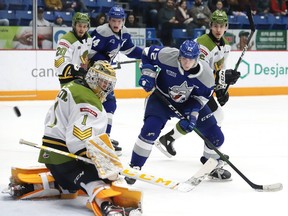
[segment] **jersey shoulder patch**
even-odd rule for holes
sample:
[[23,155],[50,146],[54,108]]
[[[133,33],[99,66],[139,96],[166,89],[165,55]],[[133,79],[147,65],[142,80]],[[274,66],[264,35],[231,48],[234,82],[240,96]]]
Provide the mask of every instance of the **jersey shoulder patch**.
[[179,50],[175,48],[168,47],[164,47],[159,51],[158,58],[159,62],[165,65],[171,66],[173,67],[177,67],[178,65],[177,61],[178,62]]
[[200,77],[198,77],[201,82],[203,83],[209,88],[213,87],[215,85],[215,81],[213,72],[208,63],[205,61],[201,59],[200,58],[199,64],[201,64],[201,67],[204,72],[205,73],[201,73]]
[[62,36],[61,39],[63,39],[67,41],[71,44],[72,44],[77,41],[77,39],[73,33],[73,31],[72,33],[71,31],[67,33]]
[[214,49],[216,45],[211,39],[208,35],[209,34],[205,34],[203,35],[198,38],[197,37],[197,41],[200,45],[201,46],[199,47],[204,46],[210,51]]
[[68,88],[71,93],[74,100],[76,104],[84,103],[88,103],[96,107],[101,111],[104,109],[100,100],[95,94],[92,90],[79,83],[78,82],[77,84],[78,80],[75,80],[67,84],[63,87],[63,89]]
[[110,29],[112,28],[110,28],[108,23],[104,24],[100,26],[98,26],[95,30],[97,33],[103,37],[110,37],[114,35],[113,31]]

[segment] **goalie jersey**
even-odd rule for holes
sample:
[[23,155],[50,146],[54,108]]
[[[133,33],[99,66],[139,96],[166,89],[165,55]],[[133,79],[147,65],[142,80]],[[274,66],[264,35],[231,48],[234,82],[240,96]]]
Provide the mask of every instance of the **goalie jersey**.
[[[107,122],[107,114],[100,100],[90,88],[86,87],[82,80],[75,80],[64,85],[58,94],[53,106],[50,107],[45,119],[45,127],[43,139],[43,145],[82,156],[86,156],[85,140],[89,138],[100,134],[105,133]],[[39,162],[49,164],[60,164],[74,159],[58,154],[41,150],[39,157]]]

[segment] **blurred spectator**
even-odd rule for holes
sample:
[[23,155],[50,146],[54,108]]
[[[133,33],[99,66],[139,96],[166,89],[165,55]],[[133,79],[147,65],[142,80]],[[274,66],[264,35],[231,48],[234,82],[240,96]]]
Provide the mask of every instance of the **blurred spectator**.
[[160,9],[159,14],[158,21],[159,19],[160,37],[162,42],[164,46],[171,46],[172,44],[172,30],[173,28],[177,28],[179,26],[179,22],[175,19],[176,13],[175,4],[174,0],[166,0],[166,2],[164,6]]
[[228,2],[230,6],[230,10],[228,12],[229,15],[240,16],[246,16],[247,6],[249,5],[253,13],[255,14],[256,8],[256,4],[255,0],[240,0],[242,1],[236,0],[228,0]]
[[228,15],[241,16],[245,16],[244,10],[243,12],[241,8],[240,10],[240,6],[238,0],[228,0],[229,5],[230,7],[228,13]]
[[89,12],[89,11],[84,2],[84,0],[76,0],[76,7],[75,11],[78,12]]
[[257,0],[256,5],[257,10],[256,13],[260,15],[265,15],[269,13],[270,11],[270,0]]
[[51,11],[61,11],[63,7],[62,2],[61,0],[45,0],[45,4],[46,10]]
[[0,19],[0,26],[9,26],[9,20],[7,19]]
[[216,10],[219,9],[217,10],[222,10],[226,12],[226,13],[228,12],[228,8],[229,6],[227,0],[209,0],[208,2],[208,6],[210,10],[212,13]]
[[107,16],[103,13],[99,13],[96,17],[91,17],[90,19],[90,23],[92,27],[97,27],[107,22],[106,17]]
[[282,15],[284,16],[287,15],[287,11],[286,2],[285,0],[270,0],[270,7],[271,13],[272,13],[277,16]]
[[132,13],[129,13],[127,19],[126,17],[125,26],[128,28],[139,28],[140,26],[137,21],[134,13],[130,12]]
[[62,0],[63,7],[63,11],[65,11],[74,12],[76,8],[77,4],[76,1]]
[[59,15],[56,15],[54,22],[52,25],[52,26],[57,27],[68,27],[66,26],[68,25],[64,24],[64,20],[62,16],[58,14]]
[[193,29],[197,27],[192,21],[193,21],[193,18],[189,16],[187,8],[187,1],[185,0],[181,0],[178,4],[175,15],[176,19],[179,23],[179,25],[182,25],[182,28],[186,28],[188,36],[192,36]]
[[6,0],[0,0],[0,10],[5,10],[7,5],[8,4],[4,1]]
[[190,10],[189,13],[190,16],[193,17],[193,22],[197,27],[198,28],[202,28],[204,29],[209,28],[211,12],[208,6],[201,1],[203,0],[195,0],[194,4]]
[[[37,13],[37,17],[36,24],[38,27],[41,26],[52,26],[52,25],[49,21],[44,18],[44,9],[42,7],[38,7]],[[29,25],[32,26],[33,22],[32,21],[34,20],[31,20]]]
[[129,2],[130,8],[135,14],[143,17],[143,21],[146,25],[146,27],[150,27],[158,29],[158,12],[162,7],[165,0],[130,0]]
[[193,18],[190,17],[188,13],[187,6],[187,1],[185,0],[181,0],[177,5],[175,16],[176,16],[176,20],[181,24],[187,24],[191,22],[192,22]]
[[89,11],[85,4],[84,5],[84,0],[62,0],[63,8],[64,11],[77,12],[89,12]]

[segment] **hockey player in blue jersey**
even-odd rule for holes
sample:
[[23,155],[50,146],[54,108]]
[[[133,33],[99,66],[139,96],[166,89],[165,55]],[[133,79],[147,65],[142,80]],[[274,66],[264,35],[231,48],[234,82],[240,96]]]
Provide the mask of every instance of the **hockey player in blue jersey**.
[[[127,28],[124,26],[125,20],[126,15],[123,8],[119,6],[113,6],[108,13],[108,21],[109,22],[97,27],[91,34],[93,41],[92,48],[90,56],[90,62],[92,65],[94,61],[101,60],[106,60],[111,63],[119,52],[124,53],[127,57],[132,58],[140,59],[142,52],[142,48],[135,46],[131,40],[131,36],[128,32]],[[109,120],[106,133],[110,135],[112,125],[112,121],[114,113],[117,107],[116,103],[116,99],[113,91],[107,98],[103,104],[108,115]],[[117,153],[120,155],[122,149],[118,146],[118,142],[115,140],[111,140]]]
[[[164,138],[170,152],[174,153],[173,143],[176,139],[188,133],[192,132],[195,127],[218,148],[224,143],[224,136],[213,115],[211,115],[211,111],[207,104],[214,91],[215,83],[213,72],[207,62],[199,59],[200,50],[198,42],[190,40],[184,41],[179,50],[175,48],[153,46],[143,49],[141,75],[139,83],[147,93],[155,88],[179,111],[186,116],[188,120],[180,120],[172,130]],[[144,117],[144,124],[134,146],[130,166],[141,169],[151,153],[154,144],[168,120],[173,117],[179,118],[167,105],[162,102],[153,91],[147,100]],[[215,178],[228,179],[232,176],[229,171],[225,170],[221,167],[218,167],[209,174]],[[127,184],[134,184],[136,180],[126,177]],[[212,154],[215,159],[219,159],[216,154]]]

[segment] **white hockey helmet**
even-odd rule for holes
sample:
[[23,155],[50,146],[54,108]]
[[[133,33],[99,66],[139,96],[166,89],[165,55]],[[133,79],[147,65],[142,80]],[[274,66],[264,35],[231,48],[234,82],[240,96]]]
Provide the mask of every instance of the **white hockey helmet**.
[[106,61],[101,61],[99,60],[94,63],[89,69],[85,77],[85,79],[88,85],[100,99],[103,102],[106,98],[107,95],[113,91],[116,83],[116,75],[115,71],[110,64]]

